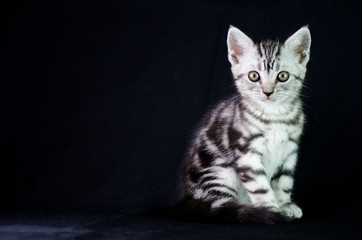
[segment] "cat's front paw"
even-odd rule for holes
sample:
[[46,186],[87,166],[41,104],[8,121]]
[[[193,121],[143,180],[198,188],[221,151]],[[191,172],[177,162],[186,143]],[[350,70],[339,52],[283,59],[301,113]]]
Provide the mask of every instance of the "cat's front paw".
[[280,207],[280,212],[285,216],[291,219],[301,218],[303,214],[301,208],[296,205],[297,204],[291,203],[290,204],[282,205],[284,206]]

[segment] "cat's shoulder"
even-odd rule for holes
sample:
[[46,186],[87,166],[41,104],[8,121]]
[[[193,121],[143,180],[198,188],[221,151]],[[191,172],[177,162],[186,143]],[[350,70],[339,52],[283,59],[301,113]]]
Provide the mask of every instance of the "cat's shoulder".
[[236,95],[222,100],[218,102],[210,107],[207,114],[205,115],[211,115],[215,114],[219,115],[221,113],[225,111],[232,111],[239,102],[240,100],[240,96],[238,95]]
[[218,103],[211,106],[209,108],[202,121],[201,122],[201,126],[205,125],[207,123],[211,121],[209,120],[213,120],[225,117],[229,115],[233,115],[234,112],[240,101],[240,99],[239,95],[236,95],[222,100],[218,102]]

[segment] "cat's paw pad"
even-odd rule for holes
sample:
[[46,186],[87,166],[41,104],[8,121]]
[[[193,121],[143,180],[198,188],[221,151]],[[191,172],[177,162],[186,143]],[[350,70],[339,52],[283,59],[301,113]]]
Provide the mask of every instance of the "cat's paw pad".
[[300,208],[295,204],[291,203],[293,204],[288,204],[283,206],[280,208],[280,212],[287,217],[292,219],[301,218],[303,214],[301,208]]

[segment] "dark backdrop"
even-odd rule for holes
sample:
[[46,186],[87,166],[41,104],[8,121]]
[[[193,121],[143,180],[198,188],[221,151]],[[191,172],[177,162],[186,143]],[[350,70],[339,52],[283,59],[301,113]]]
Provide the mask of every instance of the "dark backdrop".
[[124,211],[148,209],[173,204],[177,201],[179,170],[192,133],[203,114],[218,102],[235,92],[227,58],[226,37],[229,24],[235,25],[256,41],[268,37],[284,40],[302,26],[309,24],[312,36],[311,58],[303,95],[307,120],[296,177],[294,197],[308,216],[320,216],[322,212],[342,212],[361,203],[362,86],[361,67],[360,7],[354,1],[231,1],[227,0],[193,1],[144,1],[15,1],[7,8],[5,61],[2,82],[2,143],[0,174],[0,205],[3,210],[15,209]]

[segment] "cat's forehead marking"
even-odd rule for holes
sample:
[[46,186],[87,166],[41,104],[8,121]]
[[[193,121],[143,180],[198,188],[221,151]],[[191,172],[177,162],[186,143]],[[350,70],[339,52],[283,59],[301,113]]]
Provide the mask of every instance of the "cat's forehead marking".
[[277,61],[277,59],[280,53],[280,49],[281,47],[279,42],[277,41],[269,40],[265,40],[260,42],[257,46],[258,53],[261,59],[260,69],[261,71],[261,66],[263,66],[263,70],[265,70],[269,72],[274,69],[274,65]]

